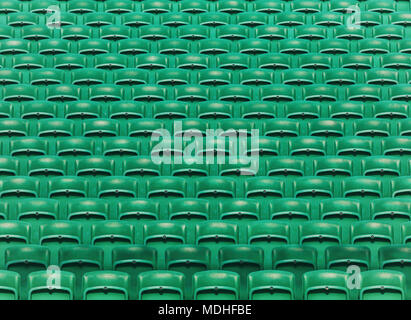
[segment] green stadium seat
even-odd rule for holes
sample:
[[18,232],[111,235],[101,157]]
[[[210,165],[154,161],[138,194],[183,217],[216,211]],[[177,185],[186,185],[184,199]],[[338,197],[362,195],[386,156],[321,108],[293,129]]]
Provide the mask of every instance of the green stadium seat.
[[345,272],[333,271],[328,271],[320,270],[318,271],[313,271],[305,273],[303,277],[304,297],[305,300],[349,300],[350,293],[346,287],[347,281],[347,275]]
[[405,277],[403,273],[396,271],[373,270],[362,273],[361,278],[361,285],[362,287],[360,295],[361,300],[405,300]]
[[229,271],[205,271],[194,274],[193,284],[194,288],[194,300],[238,300],[240,292],[240,282],[239,275],[233,272]]
[[83,279],[83,300],[128,300],[129,294],[129,275],[121,272],[113,271],[95,271],[84,274]]
[[138,292],[139,300],[182,300],[185,298],[184,293],[185,276],[182,273],[170,271],[147,271],[139,274],[138,279]]
[[51,272],[47,270],[48,271],[39,271],[29,274],[28,279],[28,300],[72,300],[74,296],[75,278],[74,274],[67,272],[60,272],[54,276]]
[[284,271],[272,271],[265,270],[263,271],[257,271],[249,274],[248,279],[249,300],[294,300],[295,280],[294,274]]

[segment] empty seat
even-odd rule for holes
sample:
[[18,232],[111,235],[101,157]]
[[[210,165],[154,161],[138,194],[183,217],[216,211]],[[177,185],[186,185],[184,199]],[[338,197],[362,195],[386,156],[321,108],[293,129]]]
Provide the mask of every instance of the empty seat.
[[75,276],[71,272],[58,271],[53,273],[50,269],[46,271],[40,271],[34,272],[29,274],[28,279],[28,300],[71,300],[74,298]]
[[184,293],[185,278],[184,274],[178,272],[168,271],[147,271],[139,274],[138,279],[138,296],[139,300],[182,300],[185,298]]
[[194,290],[194,300],[238,300],[240,293],[240,282],[239,275],[233,272],[227,271],[205,271],[194,274],[193,282]]
[[347,288],[347,274],[344,272],[319,270],[321,271],[314,271],[308,272],[303,275],[304,299],[307,300],[350,300],[350,294]]
[[84,274],[83,279],[83,300],[128,300],[129,296],[129,275],[125,273],[113,271],[95,271]]
[[405,300],[405,277],[403,273],[397,271],[375,270],[371,270],[373,271],[368,271],[361,274],[361,285],[360,300]]
[[254,272],[249,274],[248,279],[249,300],[294,300],[295,278],[294,274],[289,272],[283,271],[270,271],[266,270]]

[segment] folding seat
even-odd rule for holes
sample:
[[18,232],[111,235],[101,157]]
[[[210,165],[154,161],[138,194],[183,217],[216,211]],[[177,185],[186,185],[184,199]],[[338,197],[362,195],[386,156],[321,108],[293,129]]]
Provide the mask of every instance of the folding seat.
[[2,221],[0,224],[0,240],[1,246],[5,246],[25,244],[29,244],[31,235],[31,227],[29,223],[22,222],[18,221]]
[[49,265],[50,257],[50,253],[49,249],[41,246],[33,245],[17,245],[7,247],[5,251],[5,270],[16,272],[21,275],[22,283],[21,299],[27,299],[27,290],[26,292],[27,284],[27,276],[32,272],[46,270]]
[[325,249],[330,246],[340,245],[342,242],[342,231],[340,225],[336,223],[311,221],[299,225],[299,241],[300,245],[312,247],[317,250],[318,266],[326,267],[323,265]]
[[302,138],[297,138],[289,141],[289,152],[291,156],[326,156],[326,142],[325,138],[315,137],[300,137]]
[[114,169],[114,161],[103,157],[94,157],[92,158],[87,158],[76,160],[75,165],[76,175],[79,176],[109,176],[113,175]]
[[395,5],[393,2],[384,0],[373,0],[367,3],[367,10],[373,12],[386,13],[390,13],[395,11]]
[[234,272],[224,271],[203,271],[205,272],[200,272],[194,275],[194,300],[238,300],[241,292],[239,281],[240,283],[239,275]]
[[383,196],[382,189],[382,183],[380,179],[371,177],[352,177],[344,180],[342,184],[342,191],[344,197],[367,199],[374,198],[379,198]]
[[2,300],[18,300],[20,296],[20,283],[21,279],[19,274],[15,272],[9,271],[5,271],[5,270],[0,272],[0,283],[2,290],[0,294],[1,301]]
[[285,102],[294,101],[295,99],[295,89],[293,86],[285,85],[275,84],[273,85],[269,85],[262,87],[260,94],[260,98],[264,101],[268,101]]
[[67,8],[68,12],[69,12],[77,14],[83,14],[97,11],[97,5],[95,2],[87,0],[75,0],[70,2],[69,1]]
[[59,156],[83,156],[81,155],[89,156],[94,153],[94,141],[89,138],[84,138],[78,137],[74,138],[65,138],[61,139],[56,142],[56,154]]
[[108,70],[110,71],[119,69],[123,69],[127,67],[127,59],[128,58],[123,55],[110,53],[105,53],[107,54],[101,54],[96,56],[95,61],[95,68],[100,69]]
[[95,271],[84,274],[83,279],[83,300],[129,300],[129,289],[130,283],[129,275],[125,273],[113,271]]
[[110,137],[117,136],[119,128],[116,120],[93,119],[85,120],[82,125],[83,133],[84,137]]
[[102,151],[104,156],[138,156],[140,152],[140,145],[139,141],[134,138],[125,138],[119,137],[121,138],[108,138],[103,140]]
[[270,44],[269,40],[261,38],[257,39],[250,38],[248,39],[244,39],[239,41],[239,52],[245,54],[253,55],[257,55],[269,53],[270,49]]
[[65,106],[65,118],[70,119],[82,119],[99,118],[100,116],[100,106],[97,102],[87,101],[75,101],[73,102],[68,102]]
[[11,0],[1,1],[1,6],[0,13],[3,14],[7,14],[21,11],[21,4],[19,1]]
[[178,69],[168,68],[166,69],[162,69],[156,72],[157,84],[160,85],[167,85],[171,86],[188,84],[189,80],[189,71],[187,71],[183,69]]
[[362,221],[356,223],[352,225],[351,230],[351,240],[352,244],[359,245],[363,245],[368,247],[371,251],[371,260],[372,268],[376,268],[378,264],[378,250],[383,247],[391,245],[394,241],[393,234],[393,226],[389,224],[385,224],[377,222],[371,221]]
[[190,25],[190,14],[189,14],[185,12],[169,12],[171,13],[166,13],[161,15],[160,18],[161,24],[165,26],[171,27],[175,27],[175,28],[186,25]]
[[[383,84],[398,83],[398,72],[391,70],[386,70],[387,68],[400,70],[403,69],[408,69],[411,67],[411,63],[409,57],[406,53],[392,53],[381,56],[381,64],[384,69],[380,72],[384,74],[385,78],[384,78],[384,83],[380,83]],[[385,79],[388,78],[386,81]]]
[[[299,56],[299,67],[305,69],[312,69],[316,70],[321,69],[330,69],[332,64],[331,62],[331,58],[330,56],[326,54],[316,53],[307,53],[309,54],[304,54]],[[328,70],[327,72],[324,74],[328,74]],[[337,69],[332,69],[335,70]]]
[[51,32],[49,28],[45,26],[33,25],[30,25],[22,27],[21,31],[21,35],[23,39],[33,41],[38,41],[51,38]]
[[136,63],[136,67],[142,69],[147,69],[151,70],[156,69],[162,69],[167,68],[168,64],[168,60],[166,56],[164,55],[154,54],[149,53],[145,54],[139,54],[137,57]]
[[379,157],[369,157],[363,160],[362,161],[362,169],[363,175],[368,176],[400,176],[400,160],[396,159],[392,159],[378,156]]
[[410,220],[411,210],[410,203],[405,199],[379,199],[371,202],[371,218],[374,220],[381,220],[386,221],[392,224],[394,222],[406,222]]
[[352,0],[334,0],[330,2],[330,10],[333,12],[337,12],[346,13],[350,12],[349,9],[350,11],[349,7],[352,6],[356,5],[356,1]]
[[230,20],[230,16],[228,13],[218,12],[207,12],[199,14],[198,19],[199,24],[202,25],[210,27],[215,27],[229,24]]
[[[29,274],[27,279],[28,293],[28,300],[72,300],[74,295],[75,279],[74,273],[66,272],[59,272],[54,275],[49,271],[38,271]],[[54,284],[50,285],[50,282]]]
[[314,120],[308,123],[308,130],[310,135],[312,136],[335,137],[339,137],[344,136],[344,122],[340,120],[325,120],[320,119],[322,120]]
[[126,245],[130,245],[134,243],[134,227],[130,224],[118,221],[104,221],[94,223],[91,227],[91,241],[92,245],[98,246],[102,246],[106,250],[114,246]]
[[30,12],[13,12],[9,14],[7,14],[7,23],[9,26],[16,27],[22,27],[28,25],[34,25],[38,24],[38,15]]
[[159,134],[164,127],[164,122],[160,120],[154,119],[136,119],[138,120],[130,121],[128,124],[128,133],[130,137],[152,136],[154,134]]
[[0,158],[0,175],[3,176],[16,176],[18,175],[19,167],[20,165],[18,160],[11,157],[3,156],[1,157]]
[[181,127],[174,127],[174,137],[184,137],[188,139],[194,137],[203,137],[207,135],[207,130],[209,130],[209,124],[206,120],[200,119],[191,118],[189,119],[183,119],[181,122]]
[[48,146],[46,141],[42,139],[38,138],[22,138],[18,137],[13,139],[10,143],[10,155],[14,157],[21,156],[28,156],[26,157],[35,156],[39,156],[46,155],[47,153]]
[[106,178],[101,178],[98,182],[97,193],[98,198],[133,198],[137,197],[137,180],[133,178],[127,177],[104,177]]
[[134,10],[133,2],[129,1],[114,1],[110,0],[105,2],[105,7],[104,5],[105,12],[116,14],[123,14],[133,12]]
[[171,246],[180,245],[186,243],[186,225],[178,222],[151,222],[144,225],[143,231],[144,237],[144,244],[150,247],[156,248],[159,253],[163,254],[165,249]]
[[56,176],[65,176],[67,169],[67,161],[58,157],[52,156],[48,156],[44,157],[36,157],[28,160],[28,166],[27,175],[35,177],[38,176],[43,176],[47,177]]
[[279,40],[286,39],[287,35],[287,28],[282,26],[274,25],[260,25],[262,26],[257,26],[255,29],[256,36],[258,39],[275,40]]
[[221,178],[217,177],[213,178],[205,177],[207,178],[200,178],[196,180],[195,185],[195,193],[197,198],[234,198],[236,193],[236,184],[234,179],[230,178]]
[[[347,235],[346,234],[346,229],[351,226],[352,223],[360,221],[362,218],[362,212],[360,204],[360,201],[352,199],[342,199],[335,198],[331,199],[326,199],[321,201],[319,205],[319,209],[320,219],[326,222],[331,222],[339,224],[343,230],[343,236]],[[343,239],[345,241],[349,239]]]
[[313,71],[297,68],[299,69],[288,69],[283,72],[282,73],[282,83],[288,85],[298,85],[296,86],[314,84],[314,80],[315,75]]
[[336,55],[337,54],[346,54],[350,52],[350,45],[349,47],[350,42],[348,40],[344,39],[326,39],[322,40],[319,40],[318,43],[319,53],[330,54]]
[[165,198],[184,198],[186,194],[187,183],[183,178],[173,177],[159,177],[151,179],[147,182],[147,197],[150,198],[164,197]]
[[270,1],[262,0],[256,0],[255,3],[255,9],[257,12],[261,12],[269,14],[275,13],[279,13],[283,11],[283,3],[276,1],[268,0]]
[[147,157],[130,157],[124,161],[124,167],[123,174],[126,176],[161,176],[161,168],[159,164],[154,163],[152,159]]
[[336,155],[341,156],[371,156],[373,152],[372,143],[372,138],[368,137],[343,137],[345,138],[340,138],[336,140]]
[[13,137],[19,137],[26,136],[28,130],[26,121],[18,119],[0,119],[0,127],[3,129],[0,129],[0,136]]
[[337,271],[332,271],[320,270],[318,271],[314,271],[308,272],[303,275],[303,280],[304,300],[350,300],[350,294],[347,288],[347,283],[348,277],[345,272]]
[[186,199],[184,200],[174,200],[169,202],[168,210],[169,212],[169,219],[172,220],[199,221],[208,220],[210,215],[210,205],[208,201],[200,199]]
[[407,284],[410,281],[409,276],[409,271],[411,259],[410,260],[411,252],[409,246],[399,245],[384,247],[379,250],[379,264],[381,269],[397,271],[403,273],[406,277]]
[[193,1],[189,0],[184,0],[180,2],[179,7],[179,11],[184,12],[186,12],[192,14],[197,14],[201,13],[206,12],[209,10],[207,2],[202,0]]
[[276,13],[275,21],[277,25],[284,25],[290,27],[292,27],[305,24],[305,16],[303,13],[299,12],[281,12],[277,14]]
[[303,298],[302,278],[304,273],[317,269],[317,253],[315,249],[311,247],[305,246],[281,246],[273,249],[273,269],[275,270],[291,272],[295,275],[295,298],[299,300]]
[[277,119],[274,121],[267,121],[263,123],[263,131],[265,136],[276,137],[295,137],[299,135],[299,130],[300,132],[299,125],[300,124],[297,120],[287,119]]
[[294,300],[295,280],[294,274],[289,272],[283,271],[266,271],[257,271],[249,274],[248,279],[248,288],[249,294],[248,298],[251,300]]
[[373,271],[368,271],[361,274],[361,285],[360,300],[405,300],[405,275],[402,273],[397,271],[371,270]]
[[185,285],[185,278],[184,274],[178,272],[168,271],[154,271],[149,271],[138,274],[138,300],[183,300],[185,297],[184,293]]
[[227,54],[222,54],[217,57],[217,61],[216,61],[218,68],[233,70],[237,70],[246,69],[248,68],[250,63],[250,59],[248,55],[239,53],[225,53]]
[[391,100],[400,101],[407,101],[407,103],[410,99],[411,93],[411,85],[409,84],[399,84],[389,89],[389,95],[391,99]]
[[380,101],[381,99],[381,88],[377,86],[373,85],[363,84],[356,84],[358,85],[349,86],[351,87],[347,88],[347,92],[348,100],[353,101],[362,101],[366,102],[371,101]]
[[44,56],[37,54],[20,54],[13,58],[12,63],[14,69],[23,70],[29,70],[43,68],[45,67],[45,63]]
[[330,85],[340,85],[338,86],[347,85],[354,85],[356,82],[356,75],[355,71],[350,69],[344,68],[340,69],[331,69],[324,72],[325,84]]
[[[53,119],[51,120],[46,118],[39,121],[37,127],[37,135],[40,137],[46,137],[44,138],[53,137],[66,137],[74,135],[74,121],[66,119]],[[30,118],[35,118],[34,116]]]
[[76,222],[57,221],[53,222],[43,223],[40,226],[39,237],[39,241],[42,246],[51,246],[60,247],[66,245],[80,245],[83,241],[83,232],[82,225]]
[[189,245],[181,245],[179,246],[171,247],[166,250],[165,255],[165,261],[167,270],[181,273],[185,275],[186,282],[185,285],[185,295],[187,299],[192,297],[192,283],[193,275],[198,272],[207,271],[209,267],[210,263],[210,249],[204,247],[200,247]]
[[207,163],[203,164],[191,163],[187,163],[187,161],[183,161],[185,162],[181,164],[172,164],[171,170],[171,174],[172,176],[181,177],[204,177],[209,175],[209,167]]
[[[240,107],[241,108],[240,112],[243,119],[271,119],[276,118],[277,110],[276,106],[273,102],[252,101],[242,103]],[[264,122],[268,124],[272,122]]]
[[252,178],[248,179],[245,183],[245,189],[244,193],[246,198],[279,198],[284,197],[284,181],[273,177],[268,177],[266,178]]
[[233,113],[233,109],[232,105],[226,102],[218,101],[213,101],[212,100],[208,101],[200,102],[197,107],[197,114],[198,118],[203,119],[210,119],[210,118],[214,119],[231,118]]
[[389,44],[389,40],[385,39],[364,39],[359,41],[358,45],[359,49],[359,53],[372,54],[382,54],[389,53],[390,51]]
[[176,100],[181,101],[192,102],[190,103],[196,102],[207,101],[209,98],[209,90],[207,87],[199,85],[187,84],[189,85],[183,85],[179,86],[174,89],[175,93]]
[[223,0],[218,3],[217,9],[220,13],[221,12],[232,14],[236,14],[241,13],[246,11],[246,6],[245,2],[234,0]]
[[326,177],[303,177],[293,182],[294,188],[294,196],[300,198],[300,197],[307,198],[329,198],[333,197],[333,179]]
[[253,27],[251,28],[258,26],[265,25],[267,22],[268,17],[266,13],[260,12],[244,12],[237,15],[237,23],[240,25],[244,25],[248,27]]
[[[77,69],[73,71],[72,76],[72,84],[75,85],[84,85],[88,86],[102,84],[105,82],[105,78],[106,74],[105,71],[97,69],[92,68],[88,69],[89,68],[85,68],[83,69]],[[92,50],[95,50],[94,46]]]
[[11,118],[13,113],[12,103],[8,102],[0,102],[0,118]]
[[305,39],[282,39],[284,40],[279,40],[278,44],[279,46],[279,53],[296,55],[309,53],[310,51],[309,41]]
[[230,24],[231,25],[227,25],[221,26],[216,27],[217,37],[220,39],[225,39],[233,41],[237,40],[246,39],[248,36],[248,30],[247,26]]
[[41,1],[41,0],[34,3],[30,3],[30,11],[34,13],[41,14],[45,14],[49,12],[48,7],[52,5],[56,6],[59,3],[55,1]]
[[317,25],[306,25],[302,26],[297,26],[295,29],[295,38],[298,39],[304,39],[312,41],[317,40],[321,40],[326,38],[326,27]]
[[160,214],[159,203],[151,200],[136,200],[124,200],[118,203],[118,219],[127,221],[136,220],[157,220]]
[[56,105],[50,102],[44,101],[33,101],[23,104],[21,107],[21,118],[26,119],[39,119],[52,118],[56,117],[57,111]]
[[199,82],[197,82],[201,85],[207,85],[216,86],[227,85],[231,83],[232,79],[232,71],[230,71],[222,69],[204,69],[200,71],[199,72]]
[[341,56],[340,61],[340,66],[343,68],[348,68],[357,70],[360,69],[371,69],[373,66],[373,61],[372,56],[368,55],[369,54],[353,53],[349,53],[351,54],[346,54]]
[[115,70],[114,77],[116,86],[117,85],[129,85],[127,86],[145,84],[148,82],[148,71],[141,69],[120,69],[116,71]]
[[102,39],[85,39],[78,41],[78,53],[84,55],[93,55],[106,54],[110,52],[110,43],[108,40]]
[[380,38],[390,40],[399,40],[403,38],[404,36],[402,27],[398,25],[380,25],[374,28],[374,34],[376,38]]
[[47,87],[46,92],[46,96],[48,101],[56,101],[63,103],[69,101],[75,101],[79,100],[80,94],[80,88],[77,86],[66,84],[58,84],[56,85],[52,85]]
[[408,138],[410,137],[390,137],[392,138],[387,138],[382,141],[382,145],[383,155],[388,156],[400,156],[407,155],[411,154],[411,139]]
[[91,38],[92,31],[91,27],[83,25],[69,25],[67,26],[63,26],[61,29],[61,38],[65,40],[73,41],[77,41]]
[[29,177],[8,177],[1,180],[2,181],[0,195],[1,198],[10,198],[14,197],[18,198],[29,197],[34,198],[39,196],[39,180]]
[[410,17],[411,17],[409,12],[402,11],[400,12],[394,12],[389,15],[389,21],[390,21],[392,25],[401,25],[405,27],[410,24]]
[[83,19],[83,24],[87,26],[96,27],[102,27],[102,26],[115,24],[115,15],[113,14],[102,12],[94,12],[92,13],[88,13],[84,14]]
[[121,15],[122,24],[126,26],[133,27],[138,27],[146,25],[149,25],[153,23],[153,15],[149,13],[139,12],[128,12],[130,13],[125,13]]
[[150,52],[150,44],[149,40],[139,39],[122,39],[118,41],[118,53],[124,55],[131,55],[146,54]]
[[142,6],[142,11],[145,12],[149,13],[158,14],[166,13],[171,11],[171,5],[168,1],[156,0],[152,0],[148,1],[145,1]]
[[37,88],[34,87],[29,85],[23,84],[18,84],[14,85],[10,85],[5,87],[5,89],[3,99],[4,101],[21,102],[30,101],[34,100],[37,95]]
[[356,40],[360,40],[365,38],[365,29],[361,28],[352,28],[354,27],[340,25],[335,28],[335,37],[338,39]]
[[344,20],[344,16],[342,13],[334,11],[324,11],[326,12],[322,12],[314,13],[312,16],[313,23],[316,25],[321,25],[329,27],[335,26],[339,26],[343,25]]
[[60,54],[55,56],[54,61],[54,68],[59,69],[65,70],[69,70],[85,68],[86,64],[86,57],[82,55],[78,54],[72,54],[69,53],[65,54]]
[[321,110],[320,105],[316,103],[308,101],[295,101],[290,103],[286,104],[285,109],[285,111],[287,118],[296,119],[313,119],[320,118],[320,114]]
[[292,157],[293,158],[287,157],[283,157],[277,158],[271,158],[266,161],[266,174],[269,176],[286,176],[284,177],[293,176],[304,176],[304,160]]
[[250,120],[240,119],[224,119],[217,122],[217,130],[220,129],[224,132],[218,133],[218,135],[223,136],[241,136],[239,137],[251,136],[255,126],[254,122],[248,121]]
[[[200,54],[213,55],[225,54],[231,51],[231,43],[229,40],[225,39],[205,39],[198,41],[198,51]],[[0,50],[1,48],[1,41],[0,43]],[[1,54],[1,49],[0,52]]]
[[238,222],[245,221],[260,220],[260,206],[257,201],[246,199],[248,200],[239,200],[231,201],[233,200],[225,201],[220,201],[219,205],[220,220],[228,220]]
[[[400,53],[405,54],[409,53],[411,52],[410,45],[410,40],[408,39],[405,39],[398,41],[398,48]],[[397,53],[396,57],[398,55]],[[405,60],[405,59],[406,58],[402,59]]]
[[176,56],[175,59],[175,63],[176,67],[181,69],[198,70],[207,69],[209,65],[209,61],[208,57],[200,54],[196,54],[188,53],[190,54],[185,54]]
[[391,70],[383,69],[379,69],[375,68],[377,69],[367,70],[365,73],[367,80],[367,84],[376,85],[393,85],[398,84],[398,72]]
[[140,38],[143,39],[152,41],[156,41],[165,39],[170,38],[171,32],[170,27],[161,25],[144,25],[139,28]]
[[172,55],[189,54],[190,44],[189,40],[181,39],[164,39],[158,41],[158,54]]
[[149,85],[142,85],[136,86],[134,87],[133,96],[133,100],[138,101],[151,102],[162,101],[166,100],[167,95],[166,92],[166,88],[161,86],[147,84]]
[[356,136],[368,136],[373,137],[377,136],[386,137],[390,135],[390,128],[389,123],[387,120],[375,119],[365,119],[357,121],[354,124],[354,131]]
[[56,177],[48,181],[48,196],[51,198],[69,198],[73,197],[76,198],[86,197],[88,193],[88,184],[86,179],[78,177],[71,177],[65,176],[67,177]]
[[410,196],[411,192],[411,181],[410,177],[406,176],[402,176],[391,180],[392,192],[392,196],[395,197],[402,197],[407,198]]
[[321,101],[319,102],[328,101],[337,101],[338,99],[338,89],[335,87],[330,85],[324,84],[312,84],[314,85],[310,85],[303,87],[303,96],[305,100],[310,101]]
[[74,274],[76,279],[74,295],[74,299],[81,299],[82,295],[82,281],[83,275],[89,272],[98,271],[103,270],[103,256],[104,254],[103,249],[95,246],[66,246],[64,247],[60,247],[58,255],[59,257],[59,266],[61,271],[65,271],[70,272]]
[[325,261],[327,269],[336,270],[347,272],[347,268],[351,266],[355,266],[359,267],[363,271],[368,271],[371,267],[371,253],[370,249],[366,246],[352,245],[341,245],[337,246],[331,246],[325,249]]
[[240,277],[240,283],[241,289],[240,294],[240,298],[247,299],[247,292],[246,288],[248,275],[253,272],[258,271],[263,269],[264,257],[264,253],[262,249],[258,247],[253,246],[239,245],[231,246],[224,247],[219,250],[219,262],[221,270],[227,271],[231,271],[237,273]]
[[13,69],[4,69],[0,70],[0,84],[4,86],[8,85],[19,84],[21,83],[21,74],[17,71]]

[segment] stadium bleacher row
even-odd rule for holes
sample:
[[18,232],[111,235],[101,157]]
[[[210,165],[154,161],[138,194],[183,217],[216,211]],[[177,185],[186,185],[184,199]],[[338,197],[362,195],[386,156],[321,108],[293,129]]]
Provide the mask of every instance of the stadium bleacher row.
[[[411,32],[411,6],[409,0],[143,0],[0,0],[0,299],[76,299],[119,299],[146,300],[177,299],[263,300],[318,299],[411,299]],[[190,154],[200,162],[184,161],[186,148],[195,140],[196,148]],[[169,133],[168,146],[162,150],[157,149],[163,130]],[[233,145],[243,138],[246,146],[239,155]],[[215,134],[211,145],[205,143],[209,134]]]

